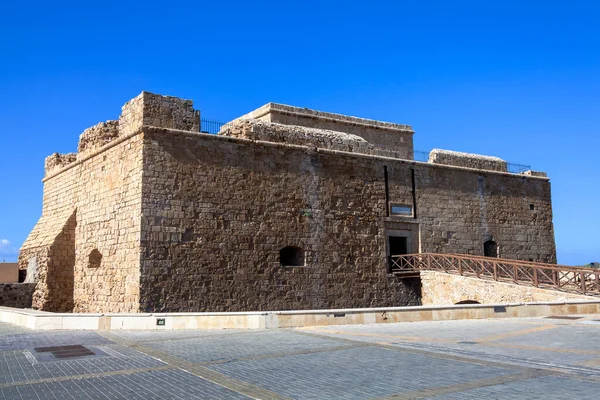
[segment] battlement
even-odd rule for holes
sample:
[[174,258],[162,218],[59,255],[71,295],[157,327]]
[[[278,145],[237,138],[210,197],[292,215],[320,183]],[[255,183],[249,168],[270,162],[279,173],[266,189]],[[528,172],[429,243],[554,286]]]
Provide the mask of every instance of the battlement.
[[123,105],[121,114],[118,120],[109,120],[105,122],[101,122],[83,131],[79,138],[77,153],[60,154],[55,153],[46,158],[45,167],[46,176],[78,160],[84,158],[118,138],[137,132],[144,126],[149,126],[178,129],[187,131],[198,132],[200,127],[200,112],[193,109],[193,101],[170,96],[164,96],[144,91],[140,94]]
[[68,165],[77,160],[77,153],[70,153],[62,154],[57,152],[52,154],[45,159],[45,171],[47,175]]
[[92,152],[110,142],[119,136],[119,121],[110,120],[108,121],[99,123],[96,125],[85,130],[80,136],[78,147],[78,154],[81,156],[86,153]]
[[200,124],[200,111],[193,109],[193,101],[170,96],[164,96],[144,91],[139,95],[126,103],[122,108],[122,112],[119,118],[119,130],[121,135],[124,135],[135,132],[143,126],[151,126],[183,130],[195,132],[199,132]]
[[[274,103],[269,103],[222,126],[219,135],[255,140],[296,145],[410,160],[414,160],[413,137],[414,131],[410,125],[406,125],[355,117]],[[144,91],[123,105],[121,114],[118,119],[99,123],[87,129],[80,135],[77,154],[54,154],[46,159],[46,175],[68,165],[74,161],[86,159],[100,149],[119,138],[123,139],[138,132],[144,127],[154,127],[196,132],[201,131],[200,111],[193,108],[193,101],[171,96],[164,96]],[[427,163],[500,172],[510,172],[506,160],[495,157],[444,150],[434,149],[429,155]],[[543,172],[521,170],[511,172],[533,177],[546,177]]]

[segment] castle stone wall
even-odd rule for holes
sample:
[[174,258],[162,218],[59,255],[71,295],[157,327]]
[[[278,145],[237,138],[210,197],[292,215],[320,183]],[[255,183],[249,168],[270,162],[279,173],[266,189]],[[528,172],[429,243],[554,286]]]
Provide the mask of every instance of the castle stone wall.
[[[517,175],[432,166],[428,168],[415,168],[417,213],[421,228],[421,252],[456,253],[484,255],[484,241],[494,240],[499,247],[498,257],[552,263],[556,263],[556,253],[552,217],[550,182],[545,179],[532,179]],[[389,174],[391,179],[398,175],[393,169]]]
[[[90,312],[183,311],[227,311],[396,306],[421,304],[419,280],[401,280],[387,273],[388,236],[406,236],[409,252],[465,253],[483,255],[485,241],[496,241],[501,257],[546,262],[556,261],[549,180],[539,174],[515,175],[486,164],[423,163],[407,160],[412,157],[412,131],[410,127],[271,104],[253,117],[262,121],[236,121],[227,135],[199,134],[199,115],[190,101],[144,92],[124,105],[119,120],[97,125],[82,133],[79,154],[53,155],[47,159],[42,215],[23,246],[19,258],[20,268],[28,271],[27,282],[34,283],[33,306],[44,310]],[[391,213],[392,204],[414,210],[405,217]],[[280,263],[281,250],[296,252],[292,262]]]
[[438,164],[458,166],[477,169],[494,171],[507,172],[507,162],[497,157],[467,153],[438,149],[434,149],[430,152],[428,162]]
[[[141,311],[200,311],[290,309],[391,306],[418,304],[418,284],[399,280],[386,273],[387,232],[407,231],[414,241],[412,250],[483,254],[483,242],[491,238],[498,242],[503,257],[555,261],[549,182],[544,179],[411,162],[277,143],[254,143],[238,139],[165,130],[145,129],[142,235]],[[413,205],[413,194],[417,202],[417,217],[387,216],[384,167],[388,170],[389,203]],[[304,249],[306,265],[298,267],[281,267],[278,252],[287,245]],[[415,175],[415,189],[413,193],[411,169]],[[529,210],[532,203],[536,205],[536,211]]]
[[[19,259],[20,268],[33,270],[35,275],[28,277],[28,281],[38,283],[32,300],[35,308],[52,311],[66,311],[95,312],[100,311],[133,312],[139,309],[139,243],[140,235],[142,156],[141,136],[137,135],[120,142],[116,138],[103,148],[89,154],[69,164],[60,172],[51,173],[45,178],[42,215],[22,247]],[[102,263],[97,267],[90,268],[90,254],[96,249],[102,256]]]

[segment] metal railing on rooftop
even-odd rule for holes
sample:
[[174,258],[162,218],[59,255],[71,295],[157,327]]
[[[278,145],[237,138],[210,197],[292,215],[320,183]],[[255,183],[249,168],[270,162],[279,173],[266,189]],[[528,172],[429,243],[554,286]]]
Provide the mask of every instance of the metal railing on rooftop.
[[[524,172],[528,170],[531,170],[531,166],[527,165],[512,163],[507,163],[507,172],[516,174]],[[422,150],[415,150],[413,160],[423,162],[428,162],[429,158],[429,152]]]
[[[203,118],[200,122],[200,132],[205,133],[213,134],[217,134],[225,128],[227,128],[228,123]],[[507,168],[508,172],[517,174],[524,172],[532,168],[528,165],[519,164],[513,163],[507,163]],[[422,150],[414,150],[413,160],[423,162],[428,162],[429,158],[429,152]]]
[[228,124],[221,122],[213,120],[204,119],[200,119],[200,132],[205,133],[213,134],[217,134],[222,128],[224,126]]

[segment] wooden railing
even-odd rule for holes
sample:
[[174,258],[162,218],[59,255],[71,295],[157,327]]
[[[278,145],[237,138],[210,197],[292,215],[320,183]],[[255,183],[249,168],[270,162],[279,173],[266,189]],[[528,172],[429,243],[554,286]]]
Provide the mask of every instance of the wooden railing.
[[530,285],[541,288],[553,289],[589,295],[600,295],[600,270],[596,269],[572,267],[566,266],[478,256],[455,254],[420,253],[416,254],[389,256],[389,268],[390,272],[402,277],[412,277],[422,270],[431,270],[500,281]]

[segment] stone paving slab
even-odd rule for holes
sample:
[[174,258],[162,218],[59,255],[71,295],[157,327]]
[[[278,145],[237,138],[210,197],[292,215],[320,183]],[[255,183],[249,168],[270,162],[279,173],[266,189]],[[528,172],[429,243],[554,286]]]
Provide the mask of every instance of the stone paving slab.
[[208,362],[233,360],[242,358],[300,352],[318,349],[326,349],[340,347],[346,344],[332,338],[311,337],[294,333],[290,331],[276,330],[233,335],[216,335],[197,338],[185,338],[180,340],[160,341],[152,344],[153,348],[169,353],[189,362]]
[[72,399],[76,400],[91,399],[137,399],[141,400],[188,399],[249,399],[249,397],[232,391],[181,370],[170,370],[166,371],[158,371],[79,379],[75,379],[56,382],[48,382],[0,388],[0,399]]
[[119,346],[105,347],[98,347],[106,354],[111,356],[95,356],[44,362],[38,362],[29,351],[0,352],[0,384],[37,380],[69,376],[77,376],[112,372],[122,370],[133,370],[150,368],[165,365],[163,362],[139,352]]
[[[209,367],[221,373],[265,387],[270,390],[297,399],[339,398],[344,399],[384,396],[426,388],[433,385],[438,386],[465,382],[471,379],[489,378],[511,373],[510,369],[505,369],[465,363],[459,365],[454,361],[374,347],[366,347],[303,355],[216,364]],[[458,367],[461,371],[460,377],[453,373]]]
[[22,350],[39,347],[58,346],[63,346],[76,344],[87,345],[100,345],[112,343],[111,341],[92,331],[29,331],[21,334],[15,334],[0,336],[0,351],[15,350]]
[[553,376],[546,376],[515,382],[511,382],[499,385],[483,387],[453,393],[430,397],[428,398],[437,400],[490,399],[505,399],[509,400],[519,399],[540,400],[565,399],[594,400],[598,399],[598,389],[599,383],[595,382],[589,382]]

